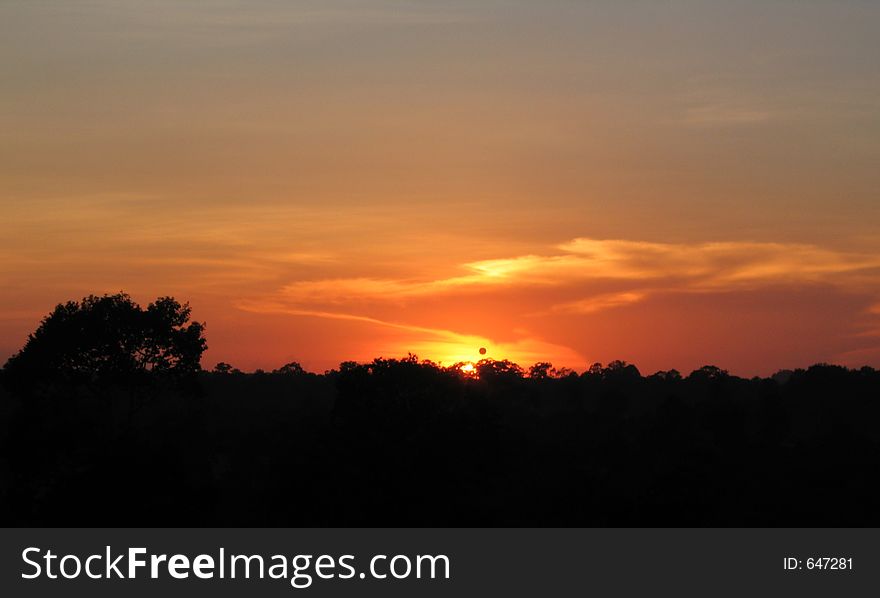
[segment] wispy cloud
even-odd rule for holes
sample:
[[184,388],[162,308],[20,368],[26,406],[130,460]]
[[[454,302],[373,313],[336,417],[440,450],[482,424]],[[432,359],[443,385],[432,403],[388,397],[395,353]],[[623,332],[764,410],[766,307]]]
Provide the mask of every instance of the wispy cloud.
[[603,240],[578,238],[556,247],[555,255],[527,255],[465,263],[460,266],[461,275],[440,279],[417,280],[372,278],[368,277],[298,281],[284,286],[278,294],[278,299],[292,305],[335,305],[359,302],[397,302],[417,298],[473,292],[492,287],[575,286],[592,281],[614,281],[632,288],[610,295],[592,296],[558,306],[558,310],[574,313],[589,313],[642,301],[654,288],[678,292],[740,290],[769,285],[808,283],[839,283],[845,278],[880,270],[880,255],[838,251],[806,244],[735,242],[693,244],[669,244],[622,240]]
[[[278,302],[254,300],[243,300],[237,304],[241,310],[259,313],[272,313],[358,323],[405,334],[405,350],[427,356],[445,365],[479,359],[478,347],[487,348],[489,357],[507,358],[520,363],[531,363],[552,356],[566,363],[579,363],[584,361],[583,357],[572,349],[529,336],[525,331],[520,331],[520,337],[512,341],[499,341],[485,336],[461,333],[450,330],[393,321],[343,312],[297,309]],[[399,356],[402,342],[395,338],[373,337],[369,346],[364,347],[364,358],[379,356]]]
[[583,314],[591,314],[608,309],[627,306],[642,301],[648,294],[644,292],[624,292],[620,293],[612,293],[599,295],[581,300],[554,305],[550,311],[560,313]]
[[837,277],[880,268],[880,255],[838,251],[807,244],[743,242],[725,242],[694,244],[669,244],[613,240],[609,241],[580,238],[561,246],[563,250],[578,255],[594,274],[634,280],[667,278],[682,280],[687,288],[720,289],[768,284],[807,282],[833,282]]

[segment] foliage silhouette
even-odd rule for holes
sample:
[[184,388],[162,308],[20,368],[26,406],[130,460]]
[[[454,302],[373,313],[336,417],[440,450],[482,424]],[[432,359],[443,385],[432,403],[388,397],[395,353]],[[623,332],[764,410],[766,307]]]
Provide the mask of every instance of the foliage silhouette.
[[273,371],[272,373],[277,374],[282,374],[300,376],[306,373],[304,369],[299,362],[290,362]]
[[82,384],[97,384],[142,382],[158,376],[179,377],[193,374],[200,369],[200,359],[207,346],[203,336],[204,326],[198,322],[189,322],[191,311],[188,305],[182,305],[171,297],[161,297],[143,309],[126,294],[87,296],[81,302],[73,301],[58,305],[29,337],[23,349],[10,358],[4,368],[4,380],[17,389],[30,389],[49,383]]
[[[124,294],[65,306],[46,319],[25,348],[3,369],[5,381],[25,367],[52,374],[56,381],[36,394],[14,383],[0,393],[0,525],[375,526],[879,526],[880,471],[880,372],[821,364],[764,378],[742,379],[711,365],[684,376],[674,370],[643,376],[635,366],[621,361],[593,365],[580,375],[542,362],[524,370],[512,362],[484,359],[465,371],[460,363],[446,368],[410,355],[402,359],[379,358],[367,363],[346,362],[323,374],[308,373],[294,361],[271,372],[244,374],[229,366],[198,373],[201,326],[187,325],[189,311],[171,300],[163,304],[170,330],[192,330],[190,358],[159,367],[138,365],[139,352],[109,350],[105,339],[67,339],[78,329],[66,321],[130,322],[123,314],[138,313]],[[115,418],[115,406],[127,396],[122,378],[175,369],[183,362],[197,385],[146,385],[144,407]],[[114,379],[100,392],[79,392],[81,373]],[[73,361],[76,367],[56,366],[71,347],[91,349],[91,361]],[[126,324],[119,329],[126,335],[155,329]],[[68,333],[50,335],[56,324]]]

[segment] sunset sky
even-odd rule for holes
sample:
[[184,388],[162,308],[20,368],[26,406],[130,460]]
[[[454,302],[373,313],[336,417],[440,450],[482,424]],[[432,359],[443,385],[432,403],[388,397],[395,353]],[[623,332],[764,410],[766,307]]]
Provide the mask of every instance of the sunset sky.
[[446,363],[479,359],[478,349],[526,365],[542,359],[577,369],[618,358],[635,363],[645,373],[673,367],[686,372],[708,362],[747,376],[824,361],[880,367],[880,2],[864,0],[806,1],[560,1],[3,0],[0,14],[0,363],[18,349],[56,302],[125,289],[141,303],[166,294],[191,302],[195,319],[207,322],[206,368],[222,360],[246,370],[275,368],[293,359],[318,372],[346,361],[414,354]]

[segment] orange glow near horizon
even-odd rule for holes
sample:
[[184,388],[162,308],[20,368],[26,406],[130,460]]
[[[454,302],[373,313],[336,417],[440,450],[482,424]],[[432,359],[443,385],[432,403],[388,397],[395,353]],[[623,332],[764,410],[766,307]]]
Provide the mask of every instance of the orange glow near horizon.
[[[747,375],[830,360],[851,365],[878,364],[880,260],[873,252],[832,250],[813,245],[774,243],[718,243],[672,244],[578,238],[523,255],[430,267],[446,274],[444,278],[345,275],[327,272],[352,267],[351,261],[323,256],[299,281],[285,282],[290,263],[275,261],[271,255],[211,263],[183,263],[176,257],[141,262],[135,257],[126,258],[124,267],[134,270],[120,277],[110,257],[102,267],[105,276],[135,286],[119,285],[144,304],[162,293],[191,301],[194,318],[206,322],[209,347],[205,366],[224,360],[244,369],[271,369],[294,359],[315,372],[333,368],[343,360],[368,361],[375,357],[402,357],[412,353],[445,366],[488,358],[510,360],[526,367],[540,360],[582,371],[592,362],[623,358],[649,373],[658,369],[694,369],[709,362]],[[0,321],[10,354],[55,302],[88,294],[121,290],[106,283],[73,281],[39,290],[43,299],[6,312]]]

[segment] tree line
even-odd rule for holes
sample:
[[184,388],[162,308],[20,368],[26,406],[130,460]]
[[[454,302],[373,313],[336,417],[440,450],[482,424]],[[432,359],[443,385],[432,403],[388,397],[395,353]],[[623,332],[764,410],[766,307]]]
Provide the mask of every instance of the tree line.
[[344,363],[325,374],[310,373],[294,362],[268,372],[241,373],[227,363],[203,372],[199,363],[206,346],[204,325],[190,320],[190,307],[166,296],[142,308],[123,293],[58,305],[3,368],[0,402],[0,525],[377,526],[743,526],[866,526],[880,523],[875,507],[880,494],[879,372],[871,368],[852,369],[821,364],[764,378],[741,379],[711,365],[683,375],[673,370],[643,376],[634,365],[618,360],[577,373],[540,362],[525,369],[508,361],[483,359],[466,372],[459,363],[446,368],[415,357]]

